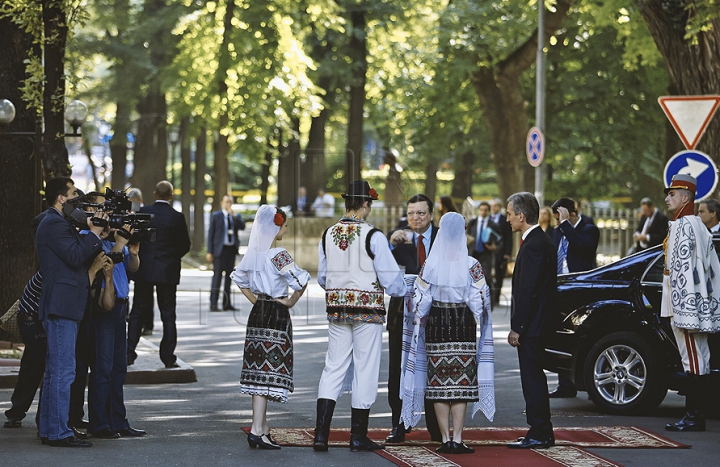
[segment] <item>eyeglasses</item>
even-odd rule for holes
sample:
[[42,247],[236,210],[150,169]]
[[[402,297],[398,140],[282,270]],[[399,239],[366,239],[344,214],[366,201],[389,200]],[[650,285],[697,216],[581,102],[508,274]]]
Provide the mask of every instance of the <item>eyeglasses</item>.
[[426,211],[410,211],[406,213],[408,218],[416,216],[423,218],[428,214]]

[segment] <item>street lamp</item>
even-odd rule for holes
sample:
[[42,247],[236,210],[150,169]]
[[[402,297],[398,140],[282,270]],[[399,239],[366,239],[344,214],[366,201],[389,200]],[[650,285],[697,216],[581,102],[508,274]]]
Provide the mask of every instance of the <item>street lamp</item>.
[[174,167],[175,163],[175,159],[176,147],[179,141],[179,128],[176,126],[174,126],[169,128],[169,137],[171,146],[170,163],[170,180],[174,190],[176,186],[175,181],[175,169]]
[[[42,118],[38,117],[35,122],[35,131],[31,132],[25,131],[16,131],[10,132],[6,131],[9,125],[14,121],[16,114],[15,106],[12,102],[6,99],[0,99],[0,137],[9,138],[23,138],[29,140],[33,145],[33,151],[30,157],[35,157],[35,189],[36,197],[40,197],[40,192],[42,188],[42,171],[41,156],[44,136],[43,131],[43,122]],[[76,100],[68,104],[64,115],[66,120],[70,124],[73,129],[73,133],[65,133],[64,136],[73,137],[81,136],[78,130],[87,118],[88,110],[86,105],[82,101]],[[42,199],[40,198],[36,201],[38,212],[42,209]]]

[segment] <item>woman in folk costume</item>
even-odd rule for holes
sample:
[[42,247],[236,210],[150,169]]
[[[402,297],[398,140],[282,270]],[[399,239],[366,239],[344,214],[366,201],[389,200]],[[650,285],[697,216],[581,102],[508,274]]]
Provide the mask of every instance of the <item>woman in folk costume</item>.
[[[494,356],[490,307],[490,290],[478,260],[468,256],[465,232],[465,219],[459,213],[447,213],[441,218],[435,243],[414,285],[414,293],[411,305],[415,313],[414,331],[404,361],[402,418],[406,428],[415,425],[419,420],[423,405],[423,397],[433,400],[443,443],[436,451],[443,453],[460,454],[475,452],[461,441],[467,403],[474,402],[472,417],[481,409],[489,421],[493,420],[495,410],[494,391]],[[478,324],[481,330],[480,340],[476,341]],[[450,417],[451,413],[453,432],[450,436]],[[426,360],[421,356],[426,353]]]
[[[241,377],[241,392],[252,395],[253,420],[248,439],[249,446],[264,449],[280,449],[279,445],[271,438],[266,416],[268,399],[277,402],[287,403],[288,393],[293,391],[293,357],[292,326],[289,310],[303,294],[310,279],[309,273],[298,267],[285,248],[271,248],[275,240],[281,240],[287,230],[286,214],[281,210],[271,205],[262,205],[257,212],[253,223],[247,252],[240,263],[230,276],[253,305],[248,319]],[[288,286],[294,291],[288,297]]]
[[691,175],[679,174],[674,176],[669,187],[664,190],[666,194],[665,202],[669,212],[675,215],[669,223],[669,232],[664,244],[666,258],[662,294],[661,317],[670,317],[673,331],[686,375],[683,388],[686,398],[686,413],[682,420],[665,425],[667,431],[705,431],[704,409],[710,401],[710,351],[708,343],[708,334],[720,331],[720,265],[712,240],[712,236],[699,217],[694,215],[694,205],[697,181]]

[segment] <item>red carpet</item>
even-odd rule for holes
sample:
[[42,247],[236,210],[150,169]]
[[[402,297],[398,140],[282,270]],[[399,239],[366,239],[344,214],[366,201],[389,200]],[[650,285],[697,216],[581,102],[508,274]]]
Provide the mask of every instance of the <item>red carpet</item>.
[[[638,427],[610,426],[597,426],[593,427],[555,427],[556,447],[603,448],[686,448],[690,447]],[[463,432],[463,440],[471,447],[481,447],[484,453],[486,446],[502,446],[503,450],[517,453],[522,450],[508,450],[504,444],[525,435],[527,428],[513,427],[467,427]],[[271,432],[274,439],[283,446],[312,446],[314,428],[272,428]],[[420,429],[407,434],[405,443],[392,447],[413,446],[426,446],[434,451],[439,444],[431,441],[426,430]],[[330,447],[347,447],[349,440],[349,428],[331,428]],[[383,444],[390,430],[382,429],[372,429],[367,433],[370,438]],[[451,456],[453,461],[464,456]],[[248,426],[243,431],[249,432]]]
[[379,455],[401,467],[509,467],[621,467],[620,465],[575,447],[569,446],[554,447],[546,450],[515,450],[504,447],[486,446],[476,448],[476,452],[472,454],[456,455],[442,455],[435,452],[433,448],[410,446],[387,446],[384,451],[375,451]]

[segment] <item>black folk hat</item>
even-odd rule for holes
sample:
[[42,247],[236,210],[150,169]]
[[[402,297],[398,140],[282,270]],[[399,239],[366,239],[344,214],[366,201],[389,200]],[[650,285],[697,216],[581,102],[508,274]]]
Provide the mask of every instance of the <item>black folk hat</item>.
[[371,200],[378,200],[378,195],[376,191],[370,187],[367,181],[358,180],[350,183],[347,190],[347,193],[342,195],[343,198],[353,197],[366,199]]

